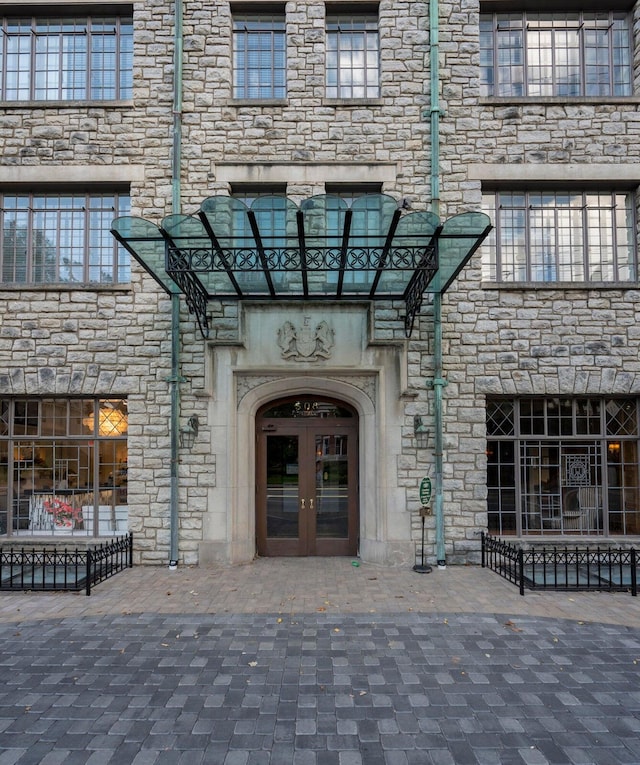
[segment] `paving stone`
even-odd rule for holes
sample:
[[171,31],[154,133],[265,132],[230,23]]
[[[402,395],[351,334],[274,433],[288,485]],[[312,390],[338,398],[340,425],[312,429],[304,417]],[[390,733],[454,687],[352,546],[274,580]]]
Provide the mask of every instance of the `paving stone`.
[[[598,606],[577,595],[589,619],[564,595],[526,596],[520,610],[509,614],[469,613],[452,597],[442,612],[400,612],[392,586],[376,613],[303,611],[285,619],[278,610],[251,612],[237,589],[237,609],[221,613],[122,613],[121,602],[112,613],[91,614],[80,599],[54,595],[45,601],[61,603],[56,617],[36,613],[27,594],[11,601],[26,606],[19,624],[3,614],[0,624],[0,664],[6,684],[0,691],[0,764],[68,765],[151,765],[430,765],[538,765],[545,762],[566,765],[640,763],[640,693],[637,689],[637,662],[640,651],[640,607],[623,595],[601,599]],[[468,601],[487,599],[479,569],[461,590]],[[545,617],[541,603],[566,604],[574,618]],[[224,575],[212,588],[229,586]],[[309,592],[319,584],[309,579]]]

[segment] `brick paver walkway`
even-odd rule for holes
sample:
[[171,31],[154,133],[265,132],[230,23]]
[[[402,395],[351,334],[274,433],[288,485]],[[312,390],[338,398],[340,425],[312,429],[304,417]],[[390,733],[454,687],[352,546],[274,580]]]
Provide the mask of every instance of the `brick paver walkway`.
[[497,764],[506,765],[640,763],[640,600],[627,594],[553,593],[519,595],[516,589],[485,569],[452,567],[426,575],[362,564],[355,568],[348,559],[268,560],[230,569],[132,569],[96,587],[91,597],[73,594],[4,594],[0,596],[0,765],[108,765],[431,765]]

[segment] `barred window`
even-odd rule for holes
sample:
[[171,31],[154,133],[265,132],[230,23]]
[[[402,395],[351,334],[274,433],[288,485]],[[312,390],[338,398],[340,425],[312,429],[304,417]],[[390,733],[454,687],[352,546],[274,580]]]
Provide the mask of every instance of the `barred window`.
[[233,36],[234,40],[233,65],[234,97],[240,99],[282,99],[286,97],[286,46],[284,13],[253,13],[249,14],[233,13]]
[[484,249],[483,278],[490,281],[509,282],[529,281],[550,282],[586,282],[633,281],[637,279],[634,202],[632,194],[596,191],[550,191],[497,191],[483,195],[483,207],[494,223],[494,229]]
[[628,14],[611,12],[583,13],[525,13],[507,14],[482,14],[480,30],[481,60],[481,95],[502,97],[513,96],[547,97],[612,96],[629,96],[632,91],[631,23]]
[[0,282],[8,284],[96,283],[127,283],[130,278],[130,259],[128,254],[115,240],[110,233],[110,224],[115,217],[130,214],[129,194],[113,193],[60,194],[37,193],[0,194],[0,221],[2,232],[0,243]]
[[130,17],[94,17],[79,18],[72,17],[32,18],[3,18],[0,39],[1,99],[9,101],[37,100],[60,101],[89,99],[107,100],[132,98],[133,23]]
[[368,12],[364,13],[341,14],[329,13],[326,18],[327,41],[326,78],[326,94],[328,98],[354,99],[359,98],[378,98],[380,94],[380,61],[378,20],[377,13]]

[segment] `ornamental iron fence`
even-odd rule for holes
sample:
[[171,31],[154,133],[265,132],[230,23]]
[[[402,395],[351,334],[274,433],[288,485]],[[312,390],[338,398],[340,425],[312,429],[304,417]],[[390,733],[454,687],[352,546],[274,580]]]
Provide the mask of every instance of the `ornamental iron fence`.
[[636,548],[567,547],[537,547],[524,548],[486,534],[482,532],[482,567],[488,567],[518,587],[521,595],[525,595],[525,590],[560,590],[583,591],[587,590],[630,591],[632,596],[637,596],[638,558]]
[[40,548],[24,549],[6,548],[0,549],[0,591],[32,590],[37,591],[84,591],[89,597],[92,587],[125,569],[133,567],[133,534],[130,533],[96,546],[73,550],[44,547]]

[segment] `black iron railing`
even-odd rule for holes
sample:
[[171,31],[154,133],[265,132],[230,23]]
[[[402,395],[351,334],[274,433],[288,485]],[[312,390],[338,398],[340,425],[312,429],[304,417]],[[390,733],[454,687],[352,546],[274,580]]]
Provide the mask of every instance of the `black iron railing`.
[[638,556],[635,548],[567,547],[531,547],[526,549],[482,533],[482,566],[489,568],[519,587],[520,594],[524,595],[526,590],[587,590],[630,591],[633,596],[637,596]]
[[99,545],[82,549],[34,548],[30,549],[0,548],[0,590],[75,591],[85,590],[87,596],[91,594],[92,586],[133,565],[133,535],[130,533]]

